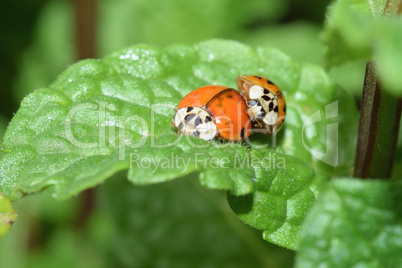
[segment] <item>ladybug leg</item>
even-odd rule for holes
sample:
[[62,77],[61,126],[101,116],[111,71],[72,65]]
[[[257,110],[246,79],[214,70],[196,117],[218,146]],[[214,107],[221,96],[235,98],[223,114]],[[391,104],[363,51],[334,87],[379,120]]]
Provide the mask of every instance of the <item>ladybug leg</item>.
[[264,126],[266,127],[262,129],[264,130],[263,132],[264,134],[272,136],[270,135],[273,135],[275,132],[276,126],[272,125],[267,125],[269,126]]
[[259,121],[255,121],[254,124],[255,127],[262,128],[263,126],[263,124]]
[[258,126],[261,126],[261,123],[258,121],[263,119],[265,115],[265,111],[263,110],[261,105],[259,101],[255,99],[253,99],[248,102],[248,106],[247,113],[249,116],[249,117],[253,123],[258,124]]
[[245,92],[244,92],[240,92],[240,94],[246,102],[247,104],[248,96]]
[[171,123],[175,130],[176,130],[176,134],[180,133],[179,132],[179,131],[175,125],[174,120],[171,120]]

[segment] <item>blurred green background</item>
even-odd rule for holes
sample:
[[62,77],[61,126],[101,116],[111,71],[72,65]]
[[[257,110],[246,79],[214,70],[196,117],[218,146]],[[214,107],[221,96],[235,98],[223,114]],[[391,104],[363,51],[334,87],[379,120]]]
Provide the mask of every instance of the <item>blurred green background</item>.
[[[185,179],[150,187],[134,187],[124,180],[125,173],[121,173],[93,191],[66,201],[55,201],[47,193],[22,199],[15,204],[19,218],[13,228],[0,242],[0,267],[123,267],[292,267],[294,252],[263,242],[260,232],[250,228],[239,221],[227,206],[224,192],[211,192],[200,187],[194,179]],[[237,40],[255,46],[270,46],[279,48],[298,61],[324,65],[322,55],[323,47],[319,39],[328,1],[300,0],[138,0],[98,0],[97,5],[96,56],[101,57],[115,50],[137,43],[147,43],[161,45],[176,43],[191,43],[212,38],[224,38]],[[20,1],[2,0],[0,56],[1,60],[0,143],[7,123],[16,111],[22,98],[34,90],[48,85],[59,73],[78,60],[75,33],[74,1],[60,0],[40,0]],[[365,65],[360,62],[329,71],[332,78],[351,92],[360,92]]]

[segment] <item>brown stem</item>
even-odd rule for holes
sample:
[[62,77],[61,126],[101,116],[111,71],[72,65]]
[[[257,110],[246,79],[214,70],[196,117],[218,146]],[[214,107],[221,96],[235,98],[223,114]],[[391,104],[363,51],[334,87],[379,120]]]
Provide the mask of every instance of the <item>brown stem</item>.
[[[359,126],[359,130],[358,143],[355,164],[354,177],[361,178],[390,178],[392,171],[398,136],[401,113],[401,101],[396,97],[382,90],[382,87],[378,78],[376,67],[374,62],[368,62],[366,68],[366,72],[362,97],[361,106],[361,116]],[[400,15],[402,8],[402,0],[388,0],[384,10],[384,16],[391,16]]]
[[95,58],[97,53],[96,40],[96,22],[97,0],[74,0],[75,27],[76,45],[76,52],[79,60],[89,58]]
[[362,98],[361,105],[361,115],[359,127],[359,131],[357,151],[355,165],[354,176],[358,178],[388,178],[391,176],[398,135],[401,112],[401,102],[395,97],[390,95],[382,90],[381,85],[378,80],[376,68],[374,62],[369,62],[366,67],[366,72]]
[[96,206],[96,192],[94,188],[93,188],[83,191],[80,195],[80,205],[79,210],[77,216],[75,220],[75,225],[79,228],[84,228],[86,224],[90,218]]
[[[76,53],[79,60],[90,58],[95,58],[97,53],[96,40],[96,22],[97,0],[74,0],[75,29],[76,45]],[[76,227],[82,228],[89,219],[96,205],[95,198],[95,189],[89,189],[81,193],[80,209],[76,219]]]

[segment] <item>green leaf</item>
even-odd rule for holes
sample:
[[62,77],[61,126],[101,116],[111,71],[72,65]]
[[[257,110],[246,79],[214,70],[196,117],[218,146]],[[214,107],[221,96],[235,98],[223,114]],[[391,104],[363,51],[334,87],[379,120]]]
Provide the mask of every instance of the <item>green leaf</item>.
[[320,194],[319,198],[307,217],[302,230],[296,267],[398,267],[402,261],[401,251],[402,245],[400,238],[402,234],[402,185],[397,182],[391,182],[371,180],[364,181],[353,179],[340,179],[332,182]]
[[254,150],[251,155],[255,159],[260,159],[267,158],[264,160],[265,166],[256,166],[255,186],[256,190],[251,194],[238,197],[232,195],[228,195],[228,201],[231,207],[244,222],[258,229],[263,230],[263,238],[268,241],[291,249],[296,249],[300,229],[306,214],[315,201],[322,184],[327,180],[327,176],[317,173],[304,162],[294,157],[273,153],[266,150]]
[[[344,171],[352,167],[355,133],[348,128],[357,122],[357,114],[352,98],[333,85],[321,69],[313,65],[300,65],[278,50],[266,48],[255,49],[233,41],[213,40],[190,46],[176,45],[165,48],[140,45],[132,47],[112,54],[101,60],[84,60],[72,66],[59,76],[57,80],[47,88],[38,90],[25,98],[7,130],[3,146],[6,153],[0,164],[0,184],[3,191],[13,200],[50,186],[55,197],[66,198],[98,184],[118,171],[129,169],[128,179],[139,184],[155,183],[169,180],[199,171],[201,184],[211,189],[227,189],[238,195],[250,193],[253,189],[253,167],[238,168],[238,160],[247,157],[249,150],[244,146],[234,143],[208,142],[198,139],[176,135],[171,123],[174,113],[173,108],[185,94],[198,87],[209,84],[222,84],[235,87],[234,77],[243,73],[266,74],[282,88],[288,103],[288,117],[283,131],[278,137],[277,150],[283,153],[297,155],[318,170],[330,173]],[[330,152],[336,145],[327,133],[327,121],[323,120],[303,129],[303,121],[313,113],[318,112],[338,100],[339,148],[339,165],[334,168],[313,157],[306,148]],[[258,136],[253,140],[254,144],[267,144],[267,137]]]
[[402,79],[400,75],[402,71],[402,53],[400,49],[402,45],[402,20],[401,16],[392,16],[393,12],[392,8],[385,11],[386,0],[366,1],[368,0],[340,0],[335,2],[329,10],[323,33],[322,38],[327,47],[326,50],[326,58],[329,66],[340,65],[356,59],[363,59],[365,60],[374,59],[378,66],[379,76],[383,84],[385,89],[396,95],[402,95],[401,87]]
[[215,267],[291,267],[293,260],[293,252],[264,242],[258,232],[240,222],[230,210],[225,199],[224,192],[208,191],[197,184],[195,176],[191,176],[168,183],[143,187],[131,187],[124,178],[109,180],[99,188],[98,197],[98,203],[103,214],[110,214],[115,226],[106,256],[111,256],[109,262],[121,267],[154,267],[161,263],[168,267],[198,267],[202,266]]
[[0,237],[4,236],[7,232],[12,226],[16,220],[17,219],[17,215],[14,211],[14,209],[10,201],[11,200],[8,200],[6,196],[0,192]]
[[[266,224],[274,224],[271,229],[252,224],[258,208],[248,211],[251,216],[244,220],[251,225],[264,230],[265,239],[293,249],[297,240],[299,226],[316,195],[321,182],[326,178],[321,173],[334,174],[347,171],[353,164],[355,133],[349,126],[357,123],[357,112],[351,97],[330,82],[328,77],[319,67],[308,64],[298,64],[277,49],[263,48],[254,49],[239,43],[230,41],[214,40],[190,46],[171,46],[166,48],[138,46],[114,53],[99,61],[91,60],[82,61],[68,69],[48,88],[35,91],[24,100],[20,109],[11,123],[5,139],[5,148],[8,152],[0,164],[3,191],[8,192],[14,199],[50,186],[54,197],[66,198],[101,182],[118,171],[128,169],[128,180],[138,184],[158,183],[198,172],[201,184],[212,189],[228,189],[235,195],[249,194],[254,188],[253,178],[262,181],[269,175],[261,173],[262,165],[240,164],[251,156],[262,160],[271,150],[255,150],[252,145],[265,145],[271,141],[264,136],[254,136],[250,147],[234,143],[208,142],[194,138],[177,136],[170,122],[174,114],[172,109],[185,94],[198,87],[208,84],[222,84],[235,87],[234,79],[238,74],[248,73],[265,74],[282,88],[288,104],[287,119],[283,131],[278,135],[276,152],[287,160],[291,169],[285,171],[274,184],[276,188],[256,188],[256,195],[269,195],[260,206],[265,207],[276,200],[282,205],[276,206],[272,213],[279,213],[286,218],[268,219]],[[333,167],[312,156],[309,150],[319,151],[339,162],[331,162]],[[334,119],[339,130],[338,144],[336,139],[332,139],[327,125],[332,124]],[[306,118],[314,114],[322,116],[321,120],[305,127]],[[141,145],[136,148],[127,147],[128,140]],[[327,114],[327,109],[335,104],[335,119],[333,113]],[[291,188],[279,181],[295,182]],[[290,157],[285,154],[295,155],[305,161]],[[232,208],[238,212],[237,204],[232,204]],[[292,209],[288,211],[283,207],[288,204]],[[339,148],[338,156],[333,148]],[[276,175],[270,175],[272,182]]]
[[[371,56],[372,43],[367,40],[372,37],[371,32],[373,31],[372,24],[374,24],[375,17],[379,17],[383,12],[386,1],[346,0],[339,0],[333,2],[329,9],[322,34],[322,39],[326,46],[326,58],[330,66],[344,63],[354,59],[367,59]],[[378,4],[371,10],[370,2]]]

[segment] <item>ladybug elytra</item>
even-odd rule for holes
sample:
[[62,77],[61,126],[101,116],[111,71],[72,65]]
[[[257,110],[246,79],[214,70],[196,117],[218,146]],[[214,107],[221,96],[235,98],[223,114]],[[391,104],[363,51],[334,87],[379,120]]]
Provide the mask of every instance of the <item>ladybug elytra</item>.
[[178,129],[181,134],[199,137],[205,140],[211,140],[217,137],[228,140],[236,141],[242,140],[251,135],[251,123],[248,116],[246,103],[240,93],[234,89],[224,86],[212,85],[199,88],[191,92],[184,97],[176,108],[176,115],[173,124]]

